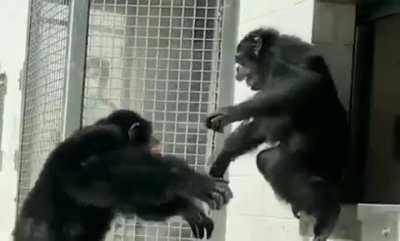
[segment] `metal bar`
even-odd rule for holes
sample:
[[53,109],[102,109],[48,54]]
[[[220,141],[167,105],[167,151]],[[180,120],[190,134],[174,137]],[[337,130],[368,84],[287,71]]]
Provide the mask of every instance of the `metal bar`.
[[[221,52],[221,66],[218,91],[218,106],[225,106],[233,104],[234,96],[234,56],[236,49],[239,21],[240,0],[225,0],[224,9],[220,9],[223,11],[222,41]],[[219,229],[215,229],[211,241],[221,241],[225,240],[226,234],[226,207],[220,211],[214,211],[213,218],[215,225]],[[218,153],[222,147],[225,139],[229,134],[230,131],[226,131],[224,135],[217,135],[215,139],[215,149],[213,153]],[[214,158],[215,154],[210,156]]]
[[64,114],[62,134],[62,139],[64,139],[70,135],[75,130],[81,127],[83,100],[83,93],[85,73],[86,55],[86,49],[88,36],[89,12],[90,0],[73,0],[71,4],[70,15],[70,23],[69,36],[67,48],[68,50],[65,77],[66,75],[64,98]]
[[[23,166],[22,159],[22,145],[23,141],[22,140],[24,128],[23,127],[23,119],[25,111],[26,86],[26,83],[21,83],[21,100],[20,125],[19,148],[20,153],[17,174],[18,178],[17,183],[16,206],[16,217],[18,217],[19,213],[20,201],[21,203],[20,196],[20,187],[22,176],[21,177],[22,164]],[[24,64],[23,62],[24,70],[23,76],[24,74],[24,76],[22,81],[26,82],[28,73],[28,64],[27,62],[29,58],[30,48],[29,49],[30,43],[30,35],[31,23],[32,5],[32,1],[34,0],[29,0],[28,13],[27,25],[26,36],[26,46]],[[15,221],[17,220],[16,218]]]

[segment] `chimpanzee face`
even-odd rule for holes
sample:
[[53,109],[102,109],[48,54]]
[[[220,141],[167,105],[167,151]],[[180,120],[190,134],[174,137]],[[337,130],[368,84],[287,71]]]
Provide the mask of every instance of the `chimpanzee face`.
[[119,110],[114,112],[106,118],[106,123],[112,123],[120,127],[123,132],[127,134],[130,144],[136,146],[145,146],[153,154],[160,154],[160,144],[159,140],[154,137],[152,131],[152,126],[151,122],[141,117],[138,113],[128,110]]
[[259,53],[261,49],[262,45],[262,39],[258,36],[245,36],[240,42],[237,47],[237,51],[235,57],[235,61],[237,65],[236,68],[236,74],[235,78],[239,81],[246,80],[247,85],[253,90],[257,90],[261,89],[263,85],[263,81],[260,81],[257,67],[260,62],[259,57]]

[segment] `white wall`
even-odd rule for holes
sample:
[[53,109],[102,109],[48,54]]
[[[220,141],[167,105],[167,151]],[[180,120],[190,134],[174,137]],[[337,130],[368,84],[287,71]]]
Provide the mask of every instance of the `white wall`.
[[3,169],[0,173],[0,240],[3,241],[11,240],[11,232],[14,226],[15,214],[15,204],[14,199],[16,195],[17,177],[13,162],[14,156],[14,152],[18,147],[19,120],[20,118],[20,95],[18,79],[22,68],[25,55],[26,25],[27,21],[28,0],[0,0],[0,57],[1,69],[7,73],[8,79],[7,94],[5,100],[5,108],[3,116],[3,136],[2,140],[3,160]]
[[[256,150],[250,154],[244,155],[231,164],[229,172],[231,185],[234,193],[234,197],[228,207],[226,241],[263,241],[267,240],[282,241],[295,241],[300,240],[298,221],[293,216],[288,206],[279,202],[275,197],[269,185],[258,172],[256,166]],[[241,0],[240,9],[239,39],[253,29],[261,26],[274,27],[283,33],[296,35],[306,41],[311,41],[314,0]],[[235,82],[235,102],[241,102],[253,94],[247,87],[244,82],[239,83]]]

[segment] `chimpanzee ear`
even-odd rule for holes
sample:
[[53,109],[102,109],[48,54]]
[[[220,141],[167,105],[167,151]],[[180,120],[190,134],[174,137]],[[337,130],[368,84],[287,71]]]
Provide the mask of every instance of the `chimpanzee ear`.
[[132,124],[128,131],[129,141],[132,144],[146,145],[149,144],[150,139],[152,136],[152,129],[151,124],[145,121],[140,121],[142,122],[136,122]]
[[258,36],[256,36],[253,38],[254,42],[254,52],[255,56],[259,56],[259,54],[263,44],[262,38]]
[[128,131],[129,140],[133,141],[137,141],[135,140],[140,136],[140,132],[141,126],[140,122],[137,122],[133,123],[130,127]]

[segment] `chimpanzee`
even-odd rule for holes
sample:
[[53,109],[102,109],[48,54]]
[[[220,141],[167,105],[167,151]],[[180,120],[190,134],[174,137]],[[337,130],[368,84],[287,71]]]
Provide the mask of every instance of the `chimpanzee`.
[[57,146],[49,155],[38,179],[23,205],[14,230],[14,241],[101,241],[116,213],[135,214],[144,219],[159,221],[174,215],[180,215],[188,222],[195,236],[199,238],[210,237],[213,230],[213,222],[204,212],[198,202],[206,202],[212,209],[219,209],[231,199],[231,191],[225,181],[195,172],[182,161],[173,156],[162,155],[156,151],[155,140],[152,136],[152,124],[133,111],[119,110],[91,125],[87,126],[77,131]]
[[276,30],[261,28],[250,32],[238,44],[235,59],[237,66],[236,80],[240,81],[244,80],[251,89],[257,91],[254,97],[236,105],[221,108],[206,119],[206,126],[221,133],[226,125],[236,121],[244,121],[225,141],[224,146],[211,167],[210,174],[215,177],[222,177],[232,160],[265,142],[273,145],[257,154],[257,164],[258,168],[278,196],[290,204],[297,218],[300,210],[316,217],[314,241],[324,241],[332,232],[340,211],[341,184],[344,166],[347,162],[348,130],[346,112],[340,101],[328,67],[323,58],[313,46],[293,36],[281,35]]

